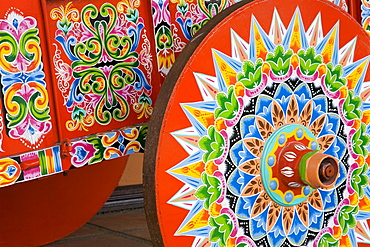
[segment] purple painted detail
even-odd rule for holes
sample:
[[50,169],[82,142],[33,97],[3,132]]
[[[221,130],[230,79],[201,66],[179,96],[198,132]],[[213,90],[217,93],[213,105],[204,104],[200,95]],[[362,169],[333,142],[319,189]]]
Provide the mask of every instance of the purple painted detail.
[[36,179],[40,177],[41,177],[40,167],[37,167],[29,169],[23,171],[24,179],[27,180],[31,180]]
[[71,157],[72,164],[76,167],[81,167],[87,164],[94,156],[94,154],[96,150],[92,144],[82,141],[80,142],[73,143],[72,148],[72,159]]

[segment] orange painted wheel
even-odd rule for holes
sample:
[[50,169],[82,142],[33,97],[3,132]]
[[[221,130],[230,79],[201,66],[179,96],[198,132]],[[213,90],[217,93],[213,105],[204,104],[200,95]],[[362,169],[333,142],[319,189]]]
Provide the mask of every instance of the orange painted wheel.
[[[308,0],[263,0],[236,4],[209,21],[189,43],[176,62],[161,90],[149,128],[144,161],[146,211],[153,241],[156,246],[223,246],[250,247],[285,246],[353,246],[370,243],[368,220],[370,216],[369,160],[370,128],[369,72],[368,68],[370,49],[369,37],[354,19],[326,1]],[[323,159],[315,171],[307,165],[316,152]],[[318,176],[311,177],[311,172],[318,172]],[[287,161],[280,167],[282,158]]]
[[78,169],[73,169],[68,171],[67,175],[60,174],[39,180],[22,183],[0,189],[0,198],[3,198],[0,207],[0,217],[2,224],[0,224],[0,246],[37,246],[46,244],[54,241],[66,236],[76,230],[88,221],[103,205],[117,185],[119,180],[126,165],[128,155],[125,157],[108,161]]

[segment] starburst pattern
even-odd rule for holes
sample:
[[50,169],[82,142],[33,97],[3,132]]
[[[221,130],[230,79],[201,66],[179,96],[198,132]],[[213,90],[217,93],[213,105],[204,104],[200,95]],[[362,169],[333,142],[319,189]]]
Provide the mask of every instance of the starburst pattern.
[[[185,184],[168,203],[190,211],[174,235],[195,236],[193,246],[202,246],[207,243],[222,246],[315,246],[349,243],[356,247],[356,241],[364,241],[368,235],[368,229],[364,223],[370,216],[368,204],[370,193],[368,182],[367,147],[370,141],[363,116],[367,116],[370,103],[359,95],[367,89],[364,78],[368,65],[368,57],[353,61],[356,45],[356,38],[339,48],[339,22],[327,33],[323,34],[320,12],[306,31],[298,7],[288,26],[284,26],[276,9],[268,33],[260,26],[257,19],[252,16],[249,43],[231,29],[232,45],[231,57],[214,49],[213,56],[216,77],[195,72],[194,76],[203,98],[201,102],[181,103],[182,109],[193,126],[171,133],[190,156],[167,171]],[[274,167],[274,162],[266,158],[265,153],[277,148],[271,137],[285,126],[307,132],[307,142],[311,149],[332,155],[339,161],[339,177],[332,189],[314,189],[308,186],[281,192],[278,180],[267,167]],[[279,196],[275,197],[274,193],[279,190]],[[283,171],[289,175],[292,171]]]

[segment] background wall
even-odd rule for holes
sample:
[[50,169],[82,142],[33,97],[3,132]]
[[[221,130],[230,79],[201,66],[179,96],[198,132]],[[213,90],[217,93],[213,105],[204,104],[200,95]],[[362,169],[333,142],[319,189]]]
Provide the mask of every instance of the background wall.
[[119,182],[118,186],[134,185],[138,184],[142,184],[143,164],[143,160],[144,154],[142,153],[135,153],[130,155],[129,156],[128,161],[125,169]]

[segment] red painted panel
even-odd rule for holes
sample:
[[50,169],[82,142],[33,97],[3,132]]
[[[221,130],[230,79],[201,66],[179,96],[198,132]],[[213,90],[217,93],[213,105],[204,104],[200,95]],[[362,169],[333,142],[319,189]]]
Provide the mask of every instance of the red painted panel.
[[21,1],[9,1],[1,3],[0,14],[0,48],[1,52],[0,61],[0,76],[1,99],[0,103],[1,107],[0,120],[0,156],[9,156],[12,154],[20,153],[51,146],[55,144],[58,140],[57,129],[57,121],[54,112],[54,105],[52,91],[52,86],[50,83],[50,69],[48,65],[48,54],[46,46],[46,41],[43,15],[40,1],[32,1],[32,4]]
[[151,16],[150,7],[147,1],[103,1],[99,0],[92,3],[88,1],[46,1],[45,19],[49,33],[48,39],[53,78],[52,78],[55,89],[54,99],[58,110],[60,134],[64,138],[74,138],[144,122],[149,120],[160,85],[159,74],[155,69],[156,65],[153,41]]

